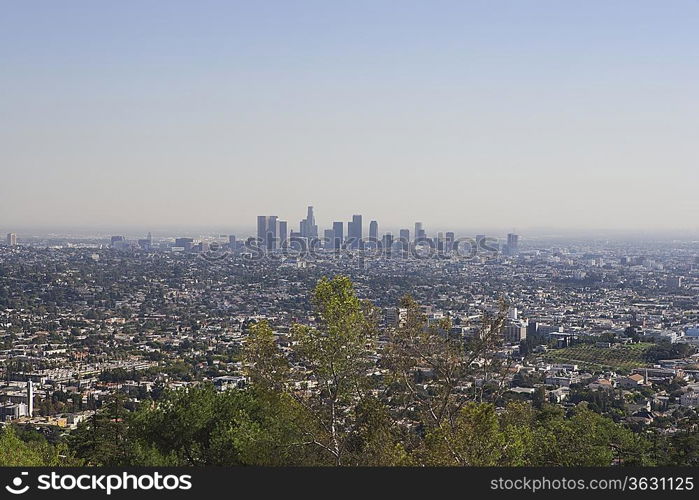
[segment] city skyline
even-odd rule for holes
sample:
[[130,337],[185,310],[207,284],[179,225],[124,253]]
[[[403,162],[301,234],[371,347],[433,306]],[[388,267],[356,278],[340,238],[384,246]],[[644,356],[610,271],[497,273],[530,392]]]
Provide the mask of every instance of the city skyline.
[[387,227],[400,227],[402,220],[421,220],[433,227],[529,228],[663,230],[697,230],[699,206],[693,189],[697,182],[697,54],[699,6],[694,2],[673,2],[671,6],[647,2],[587,2],[583,5],[456,2],[395,4],[390,2],[315,4],[208,2],[169,5],[166,14],[156,5],[117,4],[106,7],[78,1],[66,6],[48,2],[8,5],[0,22],[0,49],[6,72],[0,87],[3,94],[3,182],[0,186],[0,226],[7,232],[23,226],[247,226],[257,213],[279,213],[310,200],[324,208],[323,225],[358,207]]

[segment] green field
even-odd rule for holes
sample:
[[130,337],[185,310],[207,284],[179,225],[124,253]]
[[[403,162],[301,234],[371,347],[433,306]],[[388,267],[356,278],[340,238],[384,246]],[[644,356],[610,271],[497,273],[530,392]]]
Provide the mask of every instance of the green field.
[[548,362],[559,363],[578,364],[580,368],[595,370],[602,370],[606,369],[615,370],[623,369],[628,370],[648,365],[643,356],[645,352],[655,344],[649,343],[638,343],[640,344],[620,345],[610,348],[602,348],[587,344],[577,345],[561,349],[552,349],[540,357]]

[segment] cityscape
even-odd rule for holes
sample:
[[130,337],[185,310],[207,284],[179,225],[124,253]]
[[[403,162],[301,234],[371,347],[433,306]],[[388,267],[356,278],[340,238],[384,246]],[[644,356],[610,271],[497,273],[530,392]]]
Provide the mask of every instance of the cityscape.
[[[357,298],[371,305],[375,340],[362,346],[365,376],[372,372],[375,393],[388,389],[392,336],[419,325],[439,339],[467,347],[489,337],[487,348],[475,356],[450,391],[449,399],[492,403],[499,414],[521,403],[575,413],[581,407],[640,439],[625,456],[604,456],[613,462],[680,465],[694,462],[693,440],[699,415],[699,242],[527,239],[513,233],[499,236],[430,233],[421,222],[400,231],[398,238],[380,232],[374,219],[366,232],[360,214],[320,232],[311,205],[297,232],[276,216],[258,216],[255,235],[220,235],[207,241],[181,236],[131,239],[119,234],[99,241],[9,234],[0,252],[1,417],[4,424],[39,432],[51,443],[72,443],[96,422],[95,416],[119,410],[139,413],[171,392],[211,386],[219,395],[250,390],[259,375],[249,365],[245,354],[259,329],[266,328],[279,354],[291,364],[293,384],[310,398],[318,375],[294,353],[299,328],[323,329],[325,322],[313,297],[324,281],[346,279]],[[443,382],[428,361],[418,361],[408,372],[420,382],[425,395],[439,395]],[[405,431],[420,422],[419,412],[399,417]],[[229,464],[202,457],[175,462],[203,465]],[[98,464],[97,452],[89,452],[81,459]],[[399,410],[390,398],[383,402],[391,412]],[[284,252],[295,243],[308,251]],[[470,249],[460,253],[459,242],[467,241]],[[558,464],[577,463],[570,455]],[[433,250],[432,254],[416,250],[422,246]]]
[[[176,237],[173,242],[167,241],[154,245],[151,232],[143,239],[130,240],[121,235],[111,236],[111,247],[120,250],[136,249],[147,250],[161,249],[176,252],[198,252],[205,255],[210,252],[212,242],[215,249],[221,248],[236,253],[255,250],[258,256],[271,252],[292,250],[312,255],[316,250],[330,251],[353,250],[372,250],[375,255],[392,256],[394,249],[398,255],[425,257],[448,254],[470,256],[479,249],[492,252],[500,250],[508,254],[516,254],[518,247],[519,234],[509,233],[501,249],[492,246],[496,240],[489,241],[485,233],[457,239],[453,231],[439,232],[428,238],[423,222],[415,222],[413,233],[410,228],[400,229],[397,239],[391,232],[380,234],[378,221],[370,220],[367,232],[363,230],[362,215],[353,215],[350,222],[334,221],[331,227],[319,233],[312,206],[307,207],[307,217],[299,222],[299,231],[289,230],[288,222],[276,216],[257,216],[257,235],[240,238],[230,234],[221,242],[219,237],[213,241],[196,241],[191,237]],[[16,234],[10,233],[7,237],[8,246],[16,245]]]
[[587,2],[438,0],[283,1],[111,2],[36,0],[5,3],[0,22],[0,95],[0,486],[13,495],[47,490],[73,495],[190,495],[206,498],[250,490],[266,496],[313,490],[332,497],[324,482],[364,497],[379,482],[394,496],[433,496],[441,486],[485,494],[580,491],[690,493],[699,461],[699,104],[699,4],[696,0]]

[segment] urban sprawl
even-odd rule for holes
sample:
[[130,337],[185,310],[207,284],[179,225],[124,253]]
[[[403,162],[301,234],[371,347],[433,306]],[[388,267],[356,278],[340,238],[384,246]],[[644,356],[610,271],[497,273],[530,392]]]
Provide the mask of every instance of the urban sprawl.
[[[269,324],[280,353],[289,352],[294,325],[317,326],[319,318],[311,299],[316,285],[325,277],[346,276],[359,297],[373,305],[381,335],[370,354],[372,374],[381,375],[384,339],[407,322],[406,295],[414,298],[427,327],[466,345],[483,334],[484,318],[504,315],[490,356],[499,361],[499,371],[473,370],[460,384],[459,391],[478,391],[500,411],[510,401],[557,406],[566,411],[581,405],[637,433],[665,436],[696,430],[699,395],[699,242],[679,241],[574,239],[431,233],[419,222],[395,234],[379,232],[377,220],[364,229],[361,214],[320,232],[311,206],[296,232],[276,216],[258,216],[256,235],[219,235],[198,239],[178,235],[132,240],[119,234],[106,239],[10,234],[0,252],[0,419],[3,425],[31,429],[55,441],[77,430],[118,393],[130,408],[155,401],[163,391],[211,384],[218,391],[244,391],[252,384],[241,355],[253,325]],[[306,392],[319,382],[312,370],[298,370]],[[419,378],[424,390],[430,392],[430,370],[425,368]]]

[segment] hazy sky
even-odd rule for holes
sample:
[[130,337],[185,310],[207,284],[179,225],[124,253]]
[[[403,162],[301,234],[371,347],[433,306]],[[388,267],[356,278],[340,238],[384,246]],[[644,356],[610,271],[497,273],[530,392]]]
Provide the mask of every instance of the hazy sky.
[[32,1],[2,2],[0,28],[0,227],[50,225],[194,225],[253,226],[256,214],[276,214],[294,228],[312,203],[321,226],[359,213],[386,226],[410,226],[417,219],[432,227],[687,228],[699,228],[699,1],[351,1]]

